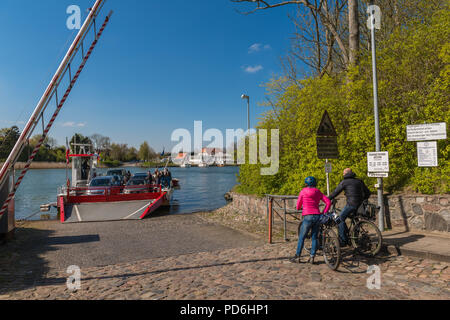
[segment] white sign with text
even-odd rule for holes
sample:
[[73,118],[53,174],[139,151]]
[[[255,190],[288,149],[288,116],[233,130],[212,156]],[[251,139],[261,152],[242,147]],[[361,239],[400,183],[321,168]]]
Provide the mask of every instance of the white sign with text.
[[384,172],[368,172],[368,177],[377,178],[388,178],[389,174],[390,173]]
[[437,167],[438,165],[437,146],[437,142],[435,141],[432,141],[428,142],[419,142],[417,143],[418,165],[420,167]]
[[367,154],[368,162],[368,172],[374,172],[378,173],[383,172],[389,172],[389,153],[387,152],[370,152]]
[[447,135],[446,124],[445,122],[441,123],[436,123],[416,125],[411,125],[407,126],[407,141],[422,141],[443,140],[447,139]]

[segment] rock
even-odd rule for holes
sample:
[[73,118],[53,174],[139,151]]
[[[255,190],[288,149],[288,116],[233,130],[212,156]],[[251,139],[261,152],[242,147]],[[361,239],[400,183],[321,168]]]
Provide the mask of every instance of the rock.
[[312,273],[311,276],[311,281],[316,282],[321,282],[322,280],[322,276],[321,278],[320,274],[316,273]]
[[412,204],[412,208],[413,212],[417,215],[423,215],[423,211],[421,206],[417,204]]
[[148,292],[140,296],[141,299],[149,299],[154,296],[157,295],[153,292]]
[[446,198],[440,198],[439,200],[439,204],[443,206],[448,206],[449,202],[450,201]]
[[441,272],[441,270],[434,270],[433,269],[432,274],[440,274]]
[[233,199],[233,197],[231,193],[229,192],[227,192],[224,196],[225,200],[228,201],[232,201]]
[[439,206],[432,204],[424,204],[423,206],[423,210],[431,212],[439,212],[440,208]]
[[437,199],[436,197],[432,197],[430,196],[426,198],[427,202],[431,203],[435,203]]
[[446,223],[450,223],[450,211],[446,209],[443,210],[438,213],[448,222]]
[[421,216],[415,216],[411,218],[408,223],[411,228],[418,230],[423,230],[425,227],[423,219]]
[[426,230],[437,231],[448,231],[448,227],[447,222],[443,217],[437,214],[425,212],[425,228]]
[[390,211],[391,215],[391,219],[398,220],[404,219],[403,218],[403,210],[402,210],[399,208],[398,208],[393,209],[392,207]]
[[416,199],[416,203],[424,203],[425,202],[425,198],[423,197],[417,197]]

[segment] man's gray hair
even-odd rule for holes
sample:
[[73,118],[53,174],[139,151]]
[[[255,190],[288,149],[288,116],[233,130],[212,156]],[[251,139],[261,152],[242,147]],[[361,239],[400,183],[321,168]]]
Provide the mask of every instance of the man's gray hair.
[[352,173],[353,173],[352,169],[350,168],[346,168],[343,173],[345,175]]

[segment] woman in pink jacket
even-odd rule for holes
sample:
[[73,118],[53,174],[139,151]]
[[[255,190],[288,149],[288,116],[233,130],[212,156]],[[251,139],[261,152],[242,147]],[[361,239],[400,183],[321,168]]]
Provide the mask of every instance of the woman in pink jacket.
[[[301,262],[300,260],[301,252],[303,248],[305,238],[309,231],[312,230],[312,246],[308,262],[313,264],[317,248],[318,241],[317,241],[320,224],[319,222],[321,214],[328,212],[332,202],[318,189],[316,188],[317,182],[314,177],[307,177],[305,180],[306,187],[300,192],[297,203],[296,209],[299,210],[302,208],[303,221],[300,232],[296,255],[289,260],[292,262]],[[324,211],[320,213],[319,206],[320,201],[323,201],[326,205]]]

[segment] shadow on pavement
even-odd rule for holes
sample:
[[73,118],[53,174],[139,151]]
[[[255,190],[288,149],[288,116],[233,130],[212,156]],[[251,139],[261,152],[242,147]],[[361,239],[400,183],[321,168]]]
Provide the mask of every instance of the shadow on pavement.
[[48,261],[42,258],[47,252],[60,250],[58,246],[99,241],[99,235],[74,236],[60,237],[51,237],[55,232],[51,230],[23,227],[18,227],[15,232],[13,239],[0,246],[0,292],[1,294],[24,290],[33,287],[35,287],[36,283],[42,282],[49,270]]
[[379,265],[388,262],[393,256],[385,251],[381,251],[378,255],[374,257],[362,255],[358,253],[352,248],[345,248],[341,253],[341,264],[337,272],[343,273],[347,273],[358,274],[367,273],[368,266],[375,265]]
[[407,235],[405,236],[400,236],[403,234],[408,234],[408,232],[401,232],[397,233],[385,235],[384,236],[383,243],[389,245],[401,246],[410,243],[415,242],[425,237],[424,235],[414,234]]
[[[394,245],[397,249],[403,245],[413,242],[418,241],[426,236],[420,235],[412,235],[392,237],[396,235],[407,234],[407,232],[399,232],[401,233],[392,234],[387,238],[383,239],[382,249],[378,255],[374,257],[362,255],[357,252],[352,248],[344,248],[341,253],[341,266],[338,271],[339,272],[362,273],[366,273],[368,266],[373,265],[378,265],[384,263],[388,261],[394,256],[398,256],[399,252],[396,254],[389,253],[386,247],[388,245]],[[343,271],[342,269],[347,270]]]
[[48,245],[64,245],[77,244],[84,243],[97,242],[101,241],[99,235],[83,235],[81,236],[77,236],[57,237],[53,237],[48,239]]

